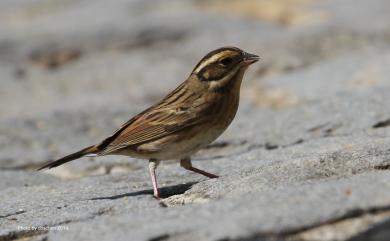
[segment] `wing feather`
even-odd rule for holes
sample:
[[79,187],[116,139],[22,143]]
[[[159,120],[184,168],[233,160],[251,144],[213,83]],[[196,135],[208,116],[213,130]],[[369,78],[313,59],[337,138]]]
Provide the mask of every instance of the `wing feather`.
[[131,124],[122,130],[120,134],[105,147],[101,154],[107,154],[122,148],[141,144],[152,141],[177,132],[183,129],[200,123],[202,121],[194,115],[195,114],[189,111],[172,112],[164,111],[160,111],[157,113],[149,112],[143,116],[140,117]]
[[[176,133],[184,129],[204,122],[204,118],[201,118],[202,107],[200,108],[197,104],[201,99],[201,97],[185,90],[185,85],[180,85],[175,91],[166,97],[158,104],[144,111],[133,118],[126,123],[111,136],[99,144],[100,153],[101,156],[126,147],[139,145],[156,140],[163,137]],[[183,104],[182,98],[186,99],[187,105]]]

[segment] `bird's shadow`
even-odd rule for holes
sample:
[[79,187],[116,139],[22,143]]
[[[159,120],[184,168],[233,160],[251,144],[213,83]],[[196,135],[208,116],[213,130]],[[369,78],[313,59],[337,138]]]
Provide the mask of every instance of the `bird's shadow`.
[[[182,194],[189,189],[195,184],[199,182],[189,182],[191,183],[180,184],[178,185],[168,186],[160,188],[160,194],[162,198],[166,198],[175,195]],[[101,197],[97,197],[89,199],[90,200],[113,200],[128,197],[143,195],[151,195],[153,194],[153,190],[149,189],[148,190],[144,190],[133,192],[127,193],[111,196]]]

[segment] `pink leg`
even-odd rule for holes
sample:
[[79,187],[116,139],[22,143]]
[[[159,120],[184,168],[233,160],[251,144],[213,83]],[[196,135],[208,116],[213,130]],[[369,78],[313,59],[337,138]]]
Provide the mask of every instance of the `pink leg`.
[[158,199],[160,199],[160,193],[158,187],[157,180],[156,176],[155,171],[159,163],[159,160],[154,159],[150,159],[149,162],[149,171],[152,181],[153,188],[154,194],[152,195]]
[[205,176],[211,178],[217,178],[218,176],[207,172],[196,168],[194,167],[192,167],[191,159],[189,158],[185,158],[180,161],[180,165],[184,168],[186,169],[194,172]]

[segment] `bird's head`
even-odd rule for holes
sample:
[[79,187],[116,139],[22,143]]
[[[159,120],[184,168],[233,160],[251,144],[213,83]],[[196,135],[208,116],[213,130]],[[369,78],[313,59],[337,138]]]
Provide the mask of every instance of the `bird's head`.
[[195,76],[197,80],[208,86],[209,89],[215,91],[229,89],[229,87],[234,88],[234,86],[240,86],[242,79],[244,73],[248,66],[258,61],[259,57],[256,55],[248,53],[238,48],[234,47],[223,47],[210,52],[204,57],[200,61],[193,70],[191,75]]

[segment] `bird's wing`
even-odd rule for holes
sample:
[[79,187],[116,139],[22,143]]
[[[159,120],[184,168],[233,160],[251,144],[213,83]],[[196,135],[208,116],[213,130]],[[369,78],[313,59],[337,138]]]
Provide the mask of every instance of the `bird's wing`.
[[186,128],[203,122],[202,118],[199,118],[196,112],[190,109],[186,110],[168,108],[147,110],[133,118],[124,125],[110,137],[103,141],[100,145],[101,153],[99,154],[104,155],[125,147],[143,144],[177,132]]
[[186,128],[206,122],[209,115],[209,113],[203,113],[209,111],[209,105],[205,104],[207,100],[203,99],[202,95],[193,92],[189,90],[185,82],[184,82],[160,102],[139,114],[126,123],[111,136],[106,139],[96,147],[100,150],[99,154],[104,155],[125,147],[137,145],[153,141],[166,136],[179,132]]

